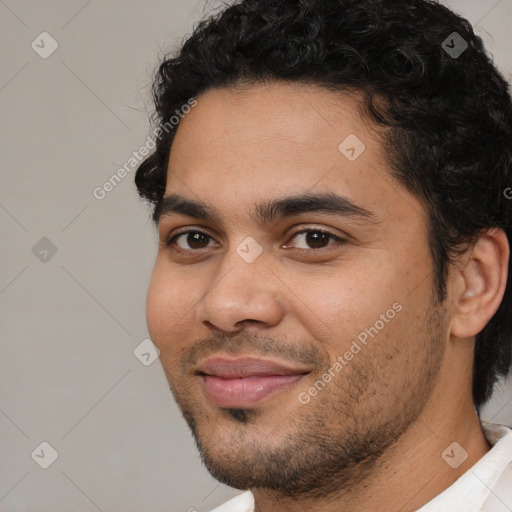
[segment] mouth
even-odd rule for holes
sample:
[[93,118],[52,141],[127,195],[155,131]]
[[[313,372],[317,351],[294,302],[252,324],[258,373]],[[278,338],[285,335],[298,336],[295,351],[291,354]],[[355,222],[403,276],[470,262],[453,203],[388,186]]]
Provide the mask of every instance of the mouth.
[[292,367],[276,361],[247,357],[231,358],[222,356],[209,359],[197,366],[196,375],[201,377],[203,390],[209,399],[219,407],[247,407],[255,405],[272,396],[290,387],[311,372],[308,368],[300,367]]

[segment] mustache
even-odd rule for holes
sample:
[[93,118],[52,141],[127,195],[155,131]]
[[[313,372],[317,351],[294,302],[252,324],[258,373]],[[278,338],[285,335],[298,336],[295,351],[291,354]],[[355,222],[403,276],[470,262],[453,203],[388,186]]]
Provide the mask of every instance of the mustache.
[[228,336],[215,332],[205,338],[200,340],[184,351],[179,364],[181,370],[184,374],[197,364],[199,360],[207,358],[219,352],[235,355],[240,354],[246,354],[257,357],[275,357],[293,364],[300,363],[320,369],[325,365],[325,358],[316,347],[309,346],[305,347],[279,341],[267,336],[258,335],[252,332],[236,333]]

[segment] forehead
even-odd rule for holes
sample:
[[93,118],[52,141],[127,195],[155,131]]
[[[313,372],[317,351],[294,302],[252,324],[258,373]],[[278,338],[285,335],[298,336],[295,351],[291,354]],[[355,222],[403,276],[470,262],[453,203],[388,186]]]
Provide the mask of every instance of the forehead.
[[300,84],[273,83],[231,88],[209,90],[197,97],[197,105],[181,121],[172,145],[169,161],[166,196],[175,194],[212,205],[217,204],[235,216],[243,206],[261,204],[267,200],[293,195],[337,193],[381,217],[385,213],[393,215],[404,201],[422,213],[422,208],[419,202],[391,176],[385,157],[380,136],[382,132],[362,114],[360,97]]
[[[197,140],[202,139],[201,144],[231,143],[234,151],[234,145],[246,142],[254,142],[259,139],[268,143],[288,145],[292,144],[309,146],[313,143],[317,146],[332,146],[336,149],[350,128],[364,138],[371,134],[372,139],[377,137],[377,128],[366,116],[362,115],[362,97],[360,93],[334,92],[321,87],[297,83],[272,82],[265,84],[257,84],[208,90],[197,97],[197,105],[180,123],[175,139],[193,136],[197,136]],[[196,129],[199,123],[208,134],[208,138],[202,138]],[[225,139],[229,135],[230,140]]]

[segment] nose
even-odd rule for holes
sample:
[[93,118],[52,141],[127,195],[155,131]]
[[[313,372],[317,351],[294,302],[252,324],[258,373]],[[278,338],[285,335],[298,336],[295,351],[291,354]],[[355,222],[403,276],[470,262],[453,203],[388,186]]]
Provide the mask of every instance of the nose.
[[210,285],[196,307],[196,320],[211,329],[215,328],[227,332],[236,331],[243,327],[254,325],[266,328],[277,325],[283,317],[284,309],[279,298],[278,280],[268,266],[264,253],[251,263],[246,262],[234,249],[227,253],[221,264],[215,270],[215,274],[211,280]]

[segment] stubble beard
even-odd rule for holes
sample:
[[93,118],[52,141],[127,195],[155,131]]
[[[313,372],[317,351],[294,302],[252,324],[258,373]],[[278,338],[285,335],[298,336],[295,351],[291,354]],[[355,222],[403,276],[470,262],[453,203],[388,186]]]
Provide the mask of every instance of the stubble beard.
[[[431,395],[443,360],[444,348],[441,325],[444,315],[441,307],[432,306],[424,327],[425,331],[419,333],[413,353],[417,363],[415,367],[402,364],[400,378],[400,397],[379,374],[382,369],[363,351],[350,362],[349,371],[345,369],[306,405],[297,402],[297,408],[275,427],[281,437],[278,444],[263,435],[254,435],[260,412],[254,409],[231,408],[222,410],[222,419],[209,417],[205,411],[196,406],[189,389],[178,389],[167,374],[172,393],[191,431],[203,463],[214,478],[227,485],[241,490],[252,489],[264,489],[284,499],[335,498],[370,476],[379,458],[392,445],[416,422]],[[215,438],[210,435],[217,421],[231,421],[230,437]],[[411,340],[399,340],[395,343],[407,343]],[[381,393],[383,399],[374,398]],[[224,429],[219,428],[219,437]],[[318,379],[322,372],[313,378]],[[289,429],[282,433],[285,426]]]

